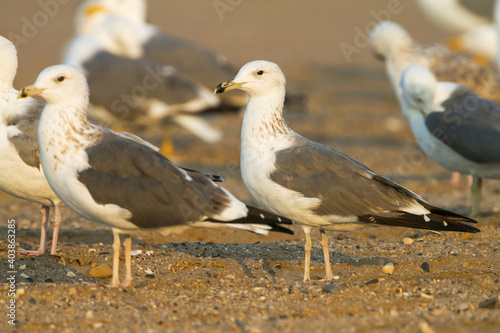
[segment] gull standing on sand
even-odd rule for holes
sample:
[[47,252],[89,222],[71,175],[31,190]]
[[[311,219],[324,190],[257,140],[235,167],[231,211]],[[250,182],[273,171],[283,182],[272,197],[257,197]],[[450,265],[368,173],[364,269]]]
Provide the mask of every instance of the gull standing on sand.
[[41,212],[42,218],[40,242],[39,248],[34,251],[18,251],[22,254],[39,255],[46,252],[46,236],[50,207],[54,207],[53,232],[51,254],[56,254],[58,235],[61,218],[59,206],[63,203],[51,189],[44,175],[41,164],[37,136],[37,127],[41,112],[44,105],[32,97],[21,101],[17,99],[18,91],[12,88],[18,65],[17,54],[15,47],[9,40],[0,36],[0,189],[16,197],[41,204]]
[[253,61],[243,66],[233,80],[221,83],[214,92],[219,93],[234,89],[241,89],[248,94],[249,98],[243,122],[241,137],[241,170],[243,181],[247,189],[256,202],[273,212],[291,219],[304,229],[306,239],[304,281],[310,281],[311,228],[319,228],[325,261],[326,279],[331,279],[333,275],[330,267],[328,241],[325,230],[353,230],[372,225],[399,226],[434,230],[473,232],[480,231],[467,223],[478,223],[473,220],[431,205],[414,193],[384,177],[378,175],[350,156],[333,148],[309,140],[294,132],[284,121],[283,113],[286,79],[280,68],[274,63],[266,61]]
[[474,177],[471,188],[471,217],[477,216],[480,211],[480,203],[482,178],[489,178],[500,179],[500,104],[481,98],[465,87],[451,82],[438,82],[429,70],[419,66],[413,65],[404,70],[401,82],[401,86],[403,93],[402,112],[410,125],[417,141],[422,150],[433,160],[449,170],[470,174]]
[[[23,88],[19,94],[20,98],[37,95],[43,97],[47,102],[39,122],[38,132],[41,160],[47,180],[54,191],[69,208],[81,216],[112,228],[114,233],[112,287],[132,285],[131,264],[131,234],[138,229],[156,230],[163,234],[178,233],[190,228],[203,227],[231,227],[266,235],[271,230],[288,233],[293,233],[277,223],[292,224],[289,220],[246,205],[237,199],[232,194],[203,175],[178,168],[166,158],[149,147],[123,137],[112,131],[87,121],[88,87],[84,74],[77,67],[66,65],[56,65],[48,68],[41,72],[34,85]],[[125,282],[121,284],[119,278],[120,233],[126,234],[125,242],[126,276]]]

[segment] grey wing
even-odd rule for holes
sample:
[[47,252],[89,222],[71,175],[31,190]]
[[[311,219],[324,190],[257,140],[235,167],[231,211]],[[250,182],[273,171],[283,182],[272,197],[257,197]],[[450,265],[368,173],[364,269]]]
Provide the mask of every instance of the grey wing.
[[148,147],[116,135],[112,132],[104,132],[103,136],[99,143],[87,149],[89,160],[90,168],[79,172],[79,180],[85,185],[96,202],[102,204],[115,204],[132,212],[131,222],[142,228],[156,228],[173,226],[190,222],[200,221],[220,213],[230,203],[230,199],[222,189],[203,175],[180,170],[167,159]]
[[90,102],[94,105],[102,106],[113,113],[117,119],[132,121],[138,117],[147,113],[151,101],[156,100],[170,106],[180,106],[199,97],[198,85],[180,74],[173,68],[164,64],[146,59],[131,59],[117,56],[104,51],[98,53],[90,60],[84,64],[89,85]]
[[320,205],[314,210],[319,215],[361,216],[386,211],[393,211],[414,203],[421,198],[400,186],[374,173],[365,166],[351,157],[330,147],[316,143],[308,142],[308,143],[278,152],[276,161],[277,169],[271,175],[272,180],[287,188],[301,193],[306,197],[318,198],[322,200]]
[[451,95],[450,98],[443,103],[444,112],[433,112],[426,117],[425,123],[429,131],[437,138],[443,142],[459,154],[472,161],[483,164],[500,162],[500,104],[481,98],[469,90],[463,89]]
[[37,131],[39,119],[44,106],[43,104],[33,99],[29,104],[29,108],[26,113],[21,114],[14,117],[8,122],[8,126],[15,126],[20,133],[13,136],[9,137],[9,141],[14,145],[20,157],[28,165],[40,169],[41,162],[40,157]]
[[[144,55],[149,58],[154,60],[172,65],[181,73],[187,76],[211,90],[219,83],[232,79],[237,73],[237,69],[232,66],[224,57],[208,49],[198,45],[192,42],[157,30],[155,35],[144,44]],[[236,107],[242,107],[246,105],[248,97],[243,91],[234,91],[230,94],[224,94],[220,96],[222,103],[227,106]]]

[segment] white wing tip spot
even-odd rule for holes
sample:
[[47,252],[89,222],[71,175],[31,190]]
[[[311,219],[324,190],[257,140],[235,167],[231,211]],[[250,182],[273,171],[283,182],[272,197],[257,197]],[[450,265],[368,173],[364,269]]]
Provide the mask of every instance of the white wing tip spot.
[[443,221],[443,225],[446,226],[448,226],[448,223],[445,221]]
[[425,221],[428,222],[430,221],[430,218],[426,215],[424,214],[423,216]]
[[264,221],[265,217],[264,214],[261,213],[260,215],[261,219],[263,219]]
[[277,218],[278,222],[281,222],[282,221],[280,217]]

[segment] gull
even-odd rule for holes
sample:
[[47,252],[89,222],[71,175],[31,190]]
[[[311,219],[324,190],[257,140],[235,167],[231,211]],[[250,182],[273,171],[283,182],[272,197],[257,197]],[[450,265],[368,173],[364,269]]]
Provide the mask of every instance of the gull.
[[32,98],[17,100],[18,91],[12,87],[18,66],[17,53],[14,45],[7,39],[0,35],[0,189],[16,197],[40,204],[42,218],[40,242],[39,248],[34,251],[18,251],[22,254],[35,255],[43,254],[47,251],[46,242],[47,227],[49,219],[50,207],[54,207],[53,232],[51,254],[56,254],[59,229],[61,220],[60,209],[62,202],[52,190],[45,178],[41,164],[37,136],[37,127],[41,112],[43,108],[43,104]]
[[472,232],[480,231],[467,223],[478,223],[473,220],[431,205],[416,194],[382,176],[378,175],[358,161],[346,154],[328,146],[314,142],[294,132],[284,121],[283,112],[286,80],[282,71],[275,63],[264,61],[253,61],[243,66],[233,80],[219,84],[214,92],[219,93],[234,89],[240,89],[248,94],[249,98],[243,121],[241,137],[241,172],[244,184],[255,201],[272,212],[286,217],[301,225],[305,233],[305,258],[304,281],[310,281],[310,255],[312,246],[310,232],[312,228],[320,228],[327,280],[333,277],[329,259],[328,240],[324,230],[353,230],[372,225],[400,226],[425,229]]
[[[149,147],[126,138],[87,120],[87,110],[89,101],[87,81],[82,71],[71,65],[56,65],[42,71],[33,85],[23,88],[19,93],[20,98],[37,95],[45,99],[47,103],[43,110],[38,127],[38,132],[41,160],[45,175],[52,189],[71,210],[85,218],[112,228],[114,236],[113,249],[113,271],[111,287],[132,286],[131,261],[131,234],[140,229],[156,230],[163,234],[178,233],[190,228],[209,227],[231,227],[266,235],[271,230],[293,233],[277,223],[291,224],[291,221],[253,207],[248,207],[229,192],[203,175],[178,168],[165,157]],[[124,282],[120,284],[119,271],[120,234],[125,234],[126,277]]]
[[471,217],[477,216],[480,211],[480,198],[482,182],[482,178],[489,178],[500,179],[500,108],[500,104],[482,98],[463,86],[449,82],[438,82],[428,69],[414,65],[405,69],[401,81],[403,96],[402,111],[409,124],[420,147],[430,158],[442,166],[450,170],[473,175],[473,180],[471,188]]
[[[235,75],[237,70],[226,57],[197,43],[163,31],[154,25],[146,22],[147,4],[145,0],[89,0],[84,2],[76,9],[75,20],[77,34],[92,34],[99,40],[105,49],[114,55],[133,58],[144,57],[160,63],[168,64],[181,74],[207,89],[211,88],[214,82],[219,82]],[[245,106],[247,98],[244,93],[214,97],[222,107],[227,107],[239,109]]]
[[387,74],[395,92],[399,102],[401,102],[401,88],[399,84],[403,70],[410,65],[413,64],[428,68],[436,77],[440,81],[456,82],[467,87],[484,98],[500,101],[500,81],[498,72],[492,68],[479,65],[469,58],[461,54],[452,52],[443,45],[418,45],[411,37],[406,30],[396,23],[388,21],[382,21],[371,30],[369,38],[372,49],[377,57],[385,61]]

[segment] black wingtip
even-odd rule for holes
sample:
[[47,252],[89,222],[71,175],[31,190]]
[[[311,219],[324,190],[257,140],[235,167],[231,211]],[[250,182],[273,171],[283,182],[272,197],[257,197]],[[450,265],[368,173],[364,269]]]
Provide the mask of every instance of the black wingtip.
[[216,175],[192,169],[182,167],[183,170],[187,172],[191,172],[200,174],[215,182],[224,182],[224,178],[221,176]]

